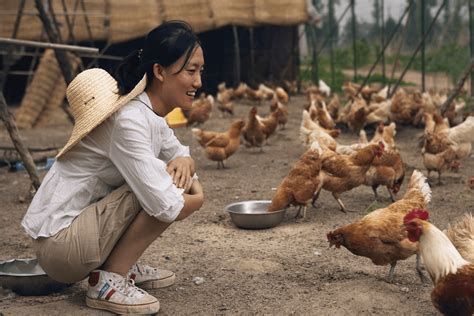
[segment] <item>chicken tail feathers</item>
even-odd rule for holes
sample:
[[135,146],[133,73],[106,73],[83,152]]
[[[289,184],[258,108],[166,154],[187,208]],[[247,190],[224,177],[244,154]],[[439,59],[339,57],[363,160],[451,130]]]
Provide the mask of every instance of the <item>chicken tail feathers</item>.
[[410,190],[416,189],[421,193],[424,199],[424,201],[427,205],[431,200],[431,189],[428,183],[427,182],[427,178],[419,171],[415,169],[412,174],[407,192],[412,191]]

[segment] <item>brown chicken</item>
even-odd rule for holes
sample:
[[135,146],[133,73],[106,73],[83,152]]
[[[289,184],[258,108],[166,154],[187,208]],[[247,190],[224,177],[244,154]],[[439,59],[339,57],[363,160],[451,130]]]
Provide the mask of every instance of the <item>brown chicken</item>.
[[217,134],[207,142],[204,146],[205,154],[208,159],[213,161],[217,161],[217,168],[225,168],[224,161],[237,151],[240,145],[240,138],[241,132],[245,124],[243,120],[238,120],[231,125],[230,129],[226,132],[221,134]]
[[351,104],[349,112],[345,120],[346,120],[348,127],[353,131],[358,132],[365,126],[366,122],[367,115],[369,112],[367,105],[364,99],[360,98],[355,98],[353,103]]
[[231,88],[226,88],[226,86],[225,82],[220,83],[218,86],[217,101],[222,104],[226,104],[230,102],[233,97],[234,93],[234,90]]
[[280,117],[282,116],[282,112],[278,108],[277,110],[272,112],[266,117],[261,117],[257,115],[257,118],[262,125],[263,127],[263,132],[265,136],[265,139],[268,139],[275,132],[279,122]]
[[284,129],[286,124],[288,121],[288,117],[289,115],[288,110],[282,103],[278,102],[278,100],[274,98],[271,103],[270,106],[270,111],[273,112],[277,110],[280,111],[281,116],[280,114],[278,121],[278,125],[281,126],[281,129]]
[[237,99],[241,99],[245,97],[247,88],[247,84],[241,82],[238,87],[234,90],[233,97],[233,98]]
[[232,116],[234,115],[234,108],[233,103],[229,101],[230,102],[224,103],[220,103],[220,101],[217,105],[218,110],[220,110],[221,111],[223,116],[227,113]]
[[454,163],[456,163],[455,158],[456,160],[456,155],[454,150],[449,146],[447,149],[441,152],[436,154],[432,154],[424,151],[422,151],[423,163],[428,172],[428,179],[431,172],[434,171],[438,172],[438,184],[442,184],[441,178],[442,172],[448,169]]
[[[390,264],[391,266],[388,276],[388,281],[392,281],[395,268],[398,260],[404,260],[417,253],[417,244],[409,241],[406,236],[402,228],[404,216],[415,208],[425,208],[431,199],[431,191],[426,179],[419,171],[415,170],[412,175],[410,181],[407,191],[402,199],[393,203],[387,207],[378,209],[370,213],[359,220],[346,226],[337,229],[328,233],[327,238],[330,246],[335,246],[337,249],[343,246],[355,255],[370,258],[375,265],[385,265]],[[418,255],[416,269],[421,278],[423,278],[420,266],[419,257]]]
[[289,100],[289,97],[286,91],[281,87],[277,87],[275,90],[275,94],[274,95],[280,103],[287,104]]
[[339,98],[337,94],[334,94],[334,95],[327,106],[327,109],[332,118],[335,119],[338,117],[340,107],[341,107]]
[[187,125],[190,126],[194,124],[201,124],[207,121],[210,117],[214,103],[214,99],[212,95],[208,95],[207,98],[204,93],[201,93],[199,99],[195,100],[192,105],[191,109],[188,111],[183,111],[183,113],[186,117],[188,121],[187,120]]
[[192,131],[193,135],[197,140],[201,147],[205,148],[208,143],[212,140],[216,142],[219,141],[223,141],[223,143],[225,143],[228,136],[230,134],[232,130],[238,130],[243,121],[239,119],[232,122],[229,128],[226,132],[204,131],[198,128],[192,128]]
[[288,91],[291,95],[294,95],[298,93],[298,84],[296,80],[291,81],[291,82],[287,80],[284,80],[284,84],[287,92]]
[[[361,149],[353,155],[344,155],[329,151],[325,151],[323,154],[322,163],[322,172],[321,172],[323,184],[322,189],[330,191],[338,203],[342,211],[347,212],[345,207],[340,199],[341,194],[363,184],[365,181],[365,175],[375,158],[381,156],[384,151],[384,147],[383,142],[379,144],[371,144]],[[315,195],[312,202],[313,206],[320,192],[319,190]]]
[[474,314],[474,263],[465,260],[447,236],[433,224],[427,221],[429,217],[428,212],[423,210],[414,210],[404,217],[404,224],[408,234],[408,239],[414,243],[418,241],[419,252],[423,260],[424,265],[430,276],[433,282],[434,287],[431,293],[431,300],[434,306],[444,315],[468,316]]
[[399,152],[394,150],[386,150],[381,156],[374,159],[368,171],[366,172],[364,184],[372,187],[376,200],[378,199],[377,188],[381,185],[386,186],[387,190],[388,191],[392,202],[395,202],[394,194],[398,193],[403,182],[405,174],[405,165]]
[[317,123],[310,119],[310,114],[305,110],[303,110],[302,120],[300,128],[300,138],[303,143],[310,146],[314,141],[318,142],[320,146],[324,149],[329,149],[335,151],[338,145],[333,137],[330,132],[324,129]]
[[318,145],[315,145],[303,154],[287,175],[278,186],[268,210],[270,212],[272,212],[283,209],[290,205],[294,205],[299,207],[297,217],[303,207],[303,218],[306,217],[307,204],[311,199],[314,193],[319,190],[322,183],[319,177],[319,173],[321,169],[321,164],[320,155],[322,151]]
[[257,109],[254,105],[249,112],[248,120],[245,125],[242,132],[243,137],[246,143],[246,147],[260,147],[260,151],[263,151],[263,144],[266,138],[263,129],[264,129],[263,124],[261,124],[257,117]]
[[392,98],[391,109],[391,116],[397,123],[408,124],[412,124],[416,115],[421,107],[421,97],[419,103],[416,96],[407,94],[403,89],[399,89]]
[[387,127],[382,121],[378,126],[373,137],[370,142],[371,143],[379,143],[380,141],[384,143],[386,149],[390,149],[395,150],[397,149],[395,142],[394,136],[396,135],[396,126],[395,122],[390,123]]

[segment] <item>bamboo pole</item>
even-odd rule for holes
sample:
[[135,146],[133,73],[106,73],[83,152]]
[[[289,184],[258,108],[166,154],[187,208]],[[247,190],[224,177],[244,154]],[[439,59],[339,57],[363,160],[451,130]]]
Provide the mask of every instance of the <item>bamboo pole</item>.
[[10,38],[6,38],[0,37],[0,43],[4,44],[13,45],[26,46],[44,48],[51,48],[57,50],[62,50],[73,51],[81,53],[92,54],[97,54],[100,50],[97,48],[87,47],[72,45],[62,44],[58,44],[47,42],[42,42],[26,40],[22,40]]
[[8,107],[2,91],[0,91],[0,117],[4,123],[10,135],[11,139],[23,162],[28,173],[35,190],[37,190],[41,184],[36,168],[35,164],[31,155],[24,144],[19,134],[16,124],[12,115],[8,109]]
[[240,72],[240,50],[238,33],[237,28],[234,24],[232,27],[234,40],[234,47],[235,53],[234,51],[235,57],[235,65],[234,86],[236,86],[240,83],[241,79]]
[[442,115],[443,114],[447,111],[447,110],[455,98],[459,93],[464,85],[465,82],[473,70],[474,68],[474,58],[471,58],[469,66],[465,69],[465,71],[461,77],[455,88],[451,94],[448,98],[442,105],[440,109]]

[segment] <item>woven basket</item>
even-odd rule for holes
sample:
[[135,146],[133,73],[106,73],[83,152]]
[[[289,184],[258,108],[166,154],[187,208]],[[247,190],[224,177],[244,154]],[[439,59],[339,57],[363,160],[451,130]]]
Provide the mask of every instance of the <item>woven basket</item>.
[[28,87],[17,112],[16,117],[17,126],[22,129],[31,128],[38,118],[48,101],[57,83],[58,78],[62,75],[55,58],[54,51],[50,49],[47,49],[41,58],[30,85]]
[[[67,115],[62,108],[65,97],[67,85],[61,73],[57,80],[57,81],[51,95],[39,116],[33,127],[42,127],[46,126],[57,125],[69,122]],[[74,71],[77,69],[81,61],[81,59],[71,54],[69,56]],[[59,69],[56,59],[55,58],[54,62]]]

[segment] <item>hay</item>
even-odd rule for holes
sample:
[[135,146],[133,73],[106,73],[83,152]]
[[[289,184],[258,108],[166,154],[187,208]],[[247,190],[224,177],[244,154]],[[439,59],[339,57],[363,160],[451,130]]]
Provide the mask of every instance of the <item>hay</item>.
[[238,1],[226,0],[210,0],[210,3],[212,10],[215,24],[216,28],[231,24],[250,27],[255,25],[255,15],[254,11],[255,7],[255,0],[242,0]]
[[163,4],[164,20],[172,20],[176,19],[183,20],[191,24],[195,32],[201,32],[214,29],[214,22],[212,10],[208,0],[161,0],[160,2]]
[[292,25],[306,22],[308,20],[308,16],[306,0],[255,0],[255,18],[257,23],[262,23],[278,25]]

